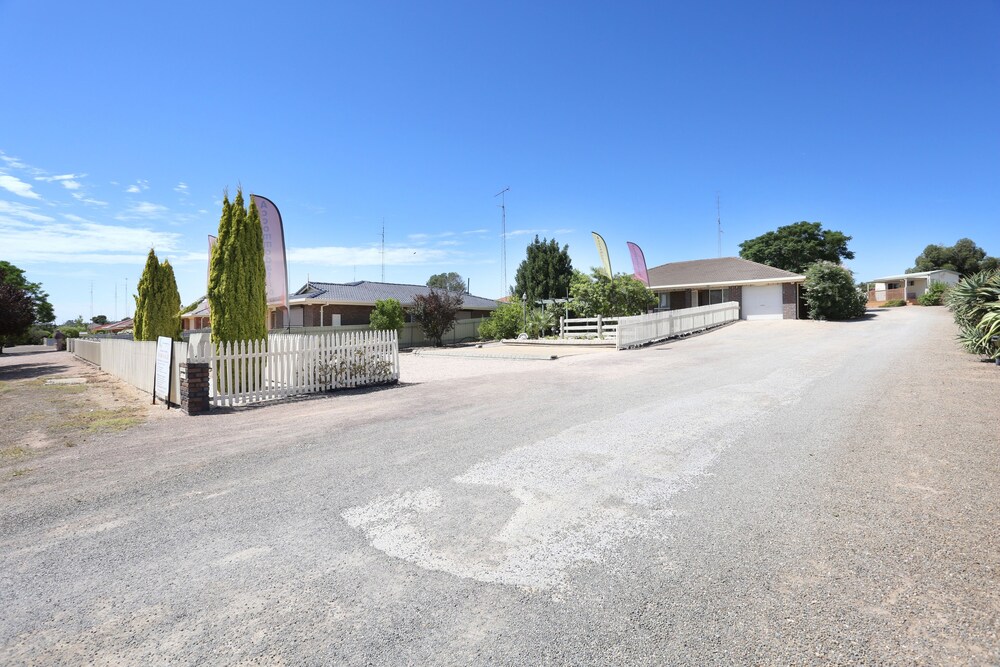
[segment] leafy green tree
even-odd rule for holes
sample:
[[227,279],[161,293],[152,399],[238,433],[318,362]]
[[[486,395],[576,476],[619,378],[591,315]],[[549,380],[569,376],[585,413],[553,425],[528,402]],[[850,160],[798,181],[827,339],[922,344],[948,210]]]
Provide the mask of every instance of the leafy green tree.
[[426,286],[437,289],[441,289],[452,292],[465,293],[466,289],[466,284],[461,275],[455,272],[433,274],[427,281]]
[[500,302],[498,306],[480,325],[478,335],[485,340],[498,340],[515,338],[524,328],[524,305],[521,301]]
[[0,267],[0,354],[2,354],[4,344],[9,345],[11,340],[25,335],[36,319],[36,311],[35,304],[28,290],[16,286],[6,282],[4,278],[6,273],[4,267]]
[[104,325],[108,323],[108,319],[107,316],[102,314],[103,315],[98,315],[91,318],[91,323],[99,325]]
[[432,288],[428,295],[415,295],[414,300],[414,305],[409,309],[415,320],[419,325],[425,337],[431,340],[434,346],[441,346],[443,336],[454,327],[457,314],[464,302],[461,295],[453,292],[441,291]]
[[564,245],[561,249],[555,239],[539,241],[537,234],[534,240],[526,249],[526,257],[519,266],[515,275],[514,296],[520,298],[526,294],[528,304],[544,299],[565,298],[568,294],[573,271],[572,263],[568,253],[568,245]]
[[657,301],[655,294],[640,281],[629,275],[618,273],[612,281],[601,269],[594,269],[590,277],[578,271],[574,274],[570,291],[573,301],[571,307],[575,312],[584,317],[615,317],[637,315],[645,313],[656,305]]
[[823,229],[821,223],[801,221],[790,225],[779,227],[775,230],[741,243],[739,254],[741,258],[800,274],[804,273],[811,264],[820,261],[826,261],[838,264],[844,259],[853,259],[855,254],[846,247],[852,237],[837,231]]
[[55,322],[54,310],[48,299],[48,294],[43,291],[40,283],[31,282],[26,279],[24,271],[6,261],[0,260],[0,272],[4,276],[0,281],[26,291],[33,301],[36,322],[47,325]]
[[829,261],[820,261],[815,263],[806,271],[804,285],[805,290],[804,297],[809,309],[809,318],[816,320],[844,320],[862,317],[865,313],[866,295],[857,288],[852,272],[844,267]]
[[155,341],[159,336],[167,336],[175,340],[181,340],[180,299],[173,270],[168,261],[159,262],[154,250],[150,249],[142,276],[137,285],[136,306],[133,322],[133,336],[135,340]]
[[377,300],[370,317],[370,328],[374,330],[395,330],[400,333],[405,323],[405,312],[399,301],[395,299],[390,298],[383,300]]
[[216,342],[264,339],[267,335],[267,307],[263,237],[257,206],[251,201],[249,212],[245,206],[241,187],[232,203],[225,194],[217,239],[210,260],[208,298],[211,312],[212,340]]
[[906,273],[911,273],[938,270],[952,270],[963,276],[968,276],[983,271],[990,271],[1000,268],[1000,258],[987,256],[986,251],[978,246],[970,238],[962,238],[957,241],[954,246],[928,245],[921,254],[916,257],[915,266],[907,269]]

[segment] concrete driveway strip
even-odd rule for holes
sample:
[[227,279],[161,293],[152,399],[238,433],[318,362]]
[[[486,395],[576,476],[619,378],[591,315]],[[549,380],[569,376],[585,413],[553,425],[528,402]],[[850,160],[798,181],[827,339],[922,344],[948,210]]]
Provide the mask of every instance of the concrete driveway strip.
[[192,418],[173,415],[122,436],[47,456],[30,474],[0,482],[0,662],[6,664],[503,664],[1000,664],[999,370],[957,350],[947,311],[911,306],[852,323],[742,322],[705,336],[636,351],[585,354],[545,361],[406,356],[401,386]]

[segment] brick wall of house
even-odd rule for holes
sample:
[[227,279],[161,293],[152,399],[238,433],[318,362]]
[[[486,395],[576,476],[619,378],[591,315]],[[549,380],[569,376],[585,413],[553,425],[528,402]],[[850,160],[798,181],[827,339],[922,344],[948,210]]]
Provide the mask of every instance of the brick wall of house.
[[797,309],[797,293],[796,284],[790,283],[784,283],[782,289],[783,319],[796,319]]
[[743,307],[742,300],[742,286],[730,286],[729,289],[729,296],[728,300],[737,302],[739,304],[740,308],[739,316],[742,317],[742,311]]

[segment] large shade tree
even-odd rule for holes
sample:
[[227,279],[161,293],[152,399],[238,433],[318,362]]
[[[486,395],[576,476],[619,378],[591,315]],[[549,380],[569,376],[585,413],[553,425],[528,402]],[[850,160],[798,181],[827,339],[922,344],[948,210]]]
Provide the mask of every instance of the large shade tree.
[[931,244],[925,247],[922,253],[916,257],[914,267],[907,269],[906,273],[922,272],[943,269],[955,271],[964,277],[983,271],[991,271],[1000,268],[1000,259],[987,255],[986,251],[969,238],[961,238],[952,246],[946,246]]
[[426,282],[427,286],[437,289],[441,289],[452,292],[464,293],[466,290],[466,283],[462,276],[456,272],[433,274]]
[[513,294],[519,298],[526,294],[529,305],[541,299],[566,298],[569,293],[570,283],[573,276],[573,269],[567,245],[560,247],[555,239],[544,239],[540,241],[536,234],[534,241],[526,248],[526,257],[516,270]]
[[844,259],[853,259],[855,255],[847,246],[852,237],[838,231],[823,229],[821,223],[801,221],[793,224],[779,227],[775,230],[745,241],[740,244],[739,254],[741,258],[800,274],[804,273],[809,266],[818,261],[826,261],[838,264]]
[[28,290],[12,285],[4,280],[6,272],[4,267],[0,267],[0,354],[2,354],[4,345],[8,343],[8,338],[12,339],[22,336],[36,320],[36,311],[35,304]]
[[233,201],[225,194],[216,243],[211,254],[208,291],[213,341],[259,340],[267,337],[267,303],[263,237],[258,210],[252,200],[248,211],[244,203],[241,187]]
[[23,290],[31,297],[36,323],[44,325],[55,323],[54,309],[48,300],[48,295],[42,288],[41,284],[29,281],[25,276],[25,271],[6,261],[0,259],[0,272],[3,276],[0,281]]

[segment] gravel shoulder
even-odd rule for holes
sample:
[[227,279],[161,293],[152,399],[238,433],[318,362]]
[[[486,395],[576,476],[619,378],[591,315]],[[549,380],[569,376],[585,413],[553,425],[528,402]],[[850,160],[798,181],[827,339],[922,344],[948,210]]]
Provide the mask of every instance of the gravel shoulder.
[[[1000,453],[1000,371],[957,350],[946,311],[913,307],[887,311],[854,323],[745,322],[705,335],[631,352],[597,352],[550,360],[404,355],[401,385],[190,418],[158,408],[125,432],[97,432],[78,447],[53,447],[32,458],[32,472],[0,482],[0,662],[14,664],[862,664],[997,664],[1000,660]],[[68,355],[45,353],[55,363],[66,365]]]

